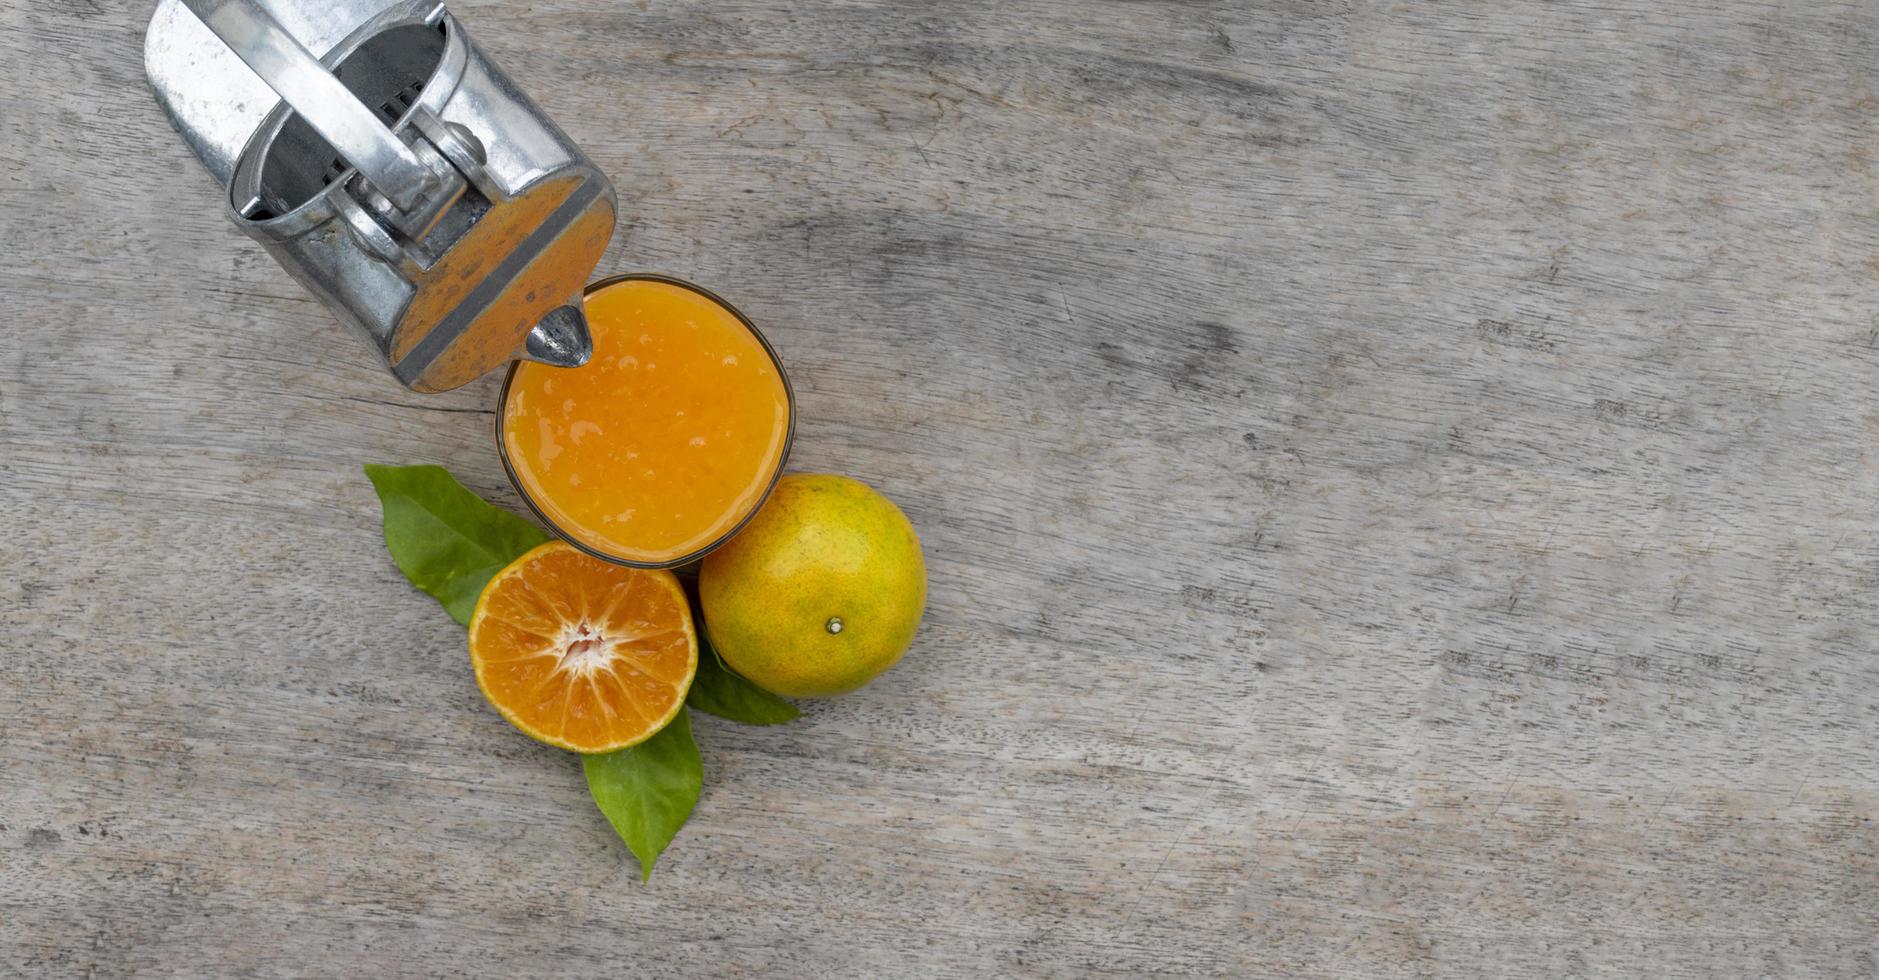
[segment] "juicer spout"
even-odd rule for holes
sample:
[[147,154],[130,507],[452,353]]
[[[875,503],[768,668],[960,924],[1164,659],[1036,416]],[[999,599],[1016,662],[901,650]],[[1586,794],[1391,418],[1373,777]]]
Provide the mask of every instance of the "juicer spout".
[[580,302],[577,298],[572,303],[552,309],[534,326],[526,338],[522,354],[523,359],[559,367],[578,367],[587,363],[593,352],[592,338]]

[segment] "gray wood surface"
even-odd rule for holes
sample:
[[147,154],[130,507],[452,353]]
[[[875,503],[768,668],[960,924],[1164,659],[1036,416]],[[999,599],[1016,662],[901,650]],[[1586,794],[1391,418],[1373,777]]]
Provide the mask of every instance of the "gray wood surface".
[[485,45],[613,175],[626,219],[600,271],[664,270],[722,290],[764,326],[790,366],[803,408],[793,469],[855,474],[899,500],[925,536],[933,599],[914,652],[879,683],[769,731],[698,718],[706,793],[648,886],[590,803],[576,762],[519,736],[480,700],[457,628],[386,557],[362,461],[438,462],[512,506],[491,442],[492,380],[434,397],[412,395],[221,217],[216,195],[145,89],[139,46],[150,3],[4,1],[0,13],[0,974],[843,976],[1879,974],[1879,464],[1877,7],[1869,2],[984,2],[461,2],[454,7]]

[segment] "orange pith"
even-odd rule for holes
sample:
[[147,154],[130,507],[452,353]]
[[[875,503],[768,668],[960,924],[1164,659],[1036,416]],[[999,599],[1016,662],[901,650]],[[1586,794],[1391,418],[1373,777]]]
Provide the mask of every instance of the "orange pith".
[[492,578],[479,598],[469,625],[469,647],[477,681],[490,704],[521,731],[545,743],[582,753],[608,752],[634,745],[656,733],[679,712],[697,668],[697,644],[689,607],[678,580],[668,571],[625,568],[590,557],[562,541],[553,541],[527,552]]

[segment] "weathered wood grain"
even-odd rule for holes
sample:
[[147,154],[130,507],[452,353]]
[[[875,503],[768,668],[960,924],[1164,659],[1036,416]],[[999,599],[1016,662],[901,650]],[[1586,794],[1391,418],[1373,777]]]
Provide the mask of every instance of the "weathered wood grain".
[[362,461],[437,462],[510,503],[490,440],[493,381],[434,397],[410,395],[221,217],[212,189],[145,90],[139,48],[149,4],[0,1],[0,964],[9,975],[946,975],[1879,974],[1879,603],[1879,285],[1874,77],[1879,8],[1865,2],[1327,2],[489,3],[455,5],[475,35],[615,177],[626,218],[602,271],[665,270],[720,289],[763,325],[790,365],[803,407],[795,469],[853,473],[898,499],[924,534],[933,582],[929,619],[911,656],[880,683],[772,731],[698,719],[707,791],[648,887],[591,805],[574,761],[514,734],[476,694],[454,625],[386,560]]

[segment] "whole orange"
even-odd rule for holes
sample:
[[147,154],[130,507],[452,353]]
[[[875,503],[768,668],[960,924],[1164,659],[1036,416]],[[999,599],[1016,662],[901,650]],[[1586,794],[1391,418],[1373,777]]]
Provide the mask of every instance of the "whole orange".
[[836,475],[804,474],[784,476],[754,519],[729,542],[703,559],[698,582],[706,634],[727,665],[765,690],[789,697],[816,697],[845,693],[863,686],[897,662],[910,646],[926,604],[926,573],[920,543],[911,523],[893,502],[859,481]]

